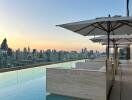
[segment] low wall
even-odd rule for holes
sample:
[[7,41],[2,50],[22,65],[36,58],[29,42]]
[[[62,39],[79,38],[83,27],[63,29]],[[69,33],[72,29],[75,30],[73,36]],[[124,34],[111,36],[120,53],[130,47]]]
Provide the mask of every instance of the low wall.
[[82,70],[77,70],[65,69],[61,69],[49,68],[51,69],[47,69],[47,92],[55,94],[70,96],[75,97],[86,99],[99,100],[106,100],[106,73],[94,71]]
[[[74,68],[79,69],[85,69],[98,71],[100,69],[104,66],[105,66],[105,61],[91,61],[87,62],[78,62],[74,65],[77,66]],[[106,72],[106,71],[105,70],[105,72]]]
[[100,57],[102,58],[90,59],[85,59],[85,62],[90,62],[90,61],[94,62],[98,61],[96,62],[105,62],[106,61],[106,57]]
[[[47,71],[46,75],[47,81],[47,92],[54,94],[69,96],[86,99],[95,100],[107,100],[107,98],[109,94],[111,87],[113,83],[113,71],[112,62],[110,61],[105,61],[101,63],[104,63],[106,67],[106,72],[88,70],[89,69],[64,69],[48,68]],[[84,67],[86,67],[85,65]]]

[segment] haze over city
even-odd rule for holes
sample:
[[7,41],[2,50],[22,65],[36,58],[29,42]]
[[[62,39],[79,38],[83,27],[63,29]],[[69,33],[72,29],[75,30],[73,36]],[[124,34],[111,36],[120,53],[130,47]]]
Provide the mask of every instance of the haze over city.
[[[77,21],[91,19],[96,17],[94,16],[108,16],[108,11],[112,16],[116,15],[120,15],[124,16],[126,15],[125,0],[102,0],[103,2],[94,3],[98,0],[0,0],[0,42],[4,39],[2,38],[7,38],[8,40],[8,44],[9,44],[11,48],[15,49],[22,48],[29,46],[33,49],[33,48],[40,49],[47,49],[68,50],[79,50],[86,47],[89,50],[93,49],[94,50],[104,51],[106,47],[102,47],[102,45],[93,43],[90,41],[88,37],[84,37],[82,36],[66,30],[55,26],[55,25],[64,23]],[[131,11],[131,7],[130,5],[130,9]],[[132,14],[130,11],[130,15]],[[81,1],[81,6],[80,4]]]

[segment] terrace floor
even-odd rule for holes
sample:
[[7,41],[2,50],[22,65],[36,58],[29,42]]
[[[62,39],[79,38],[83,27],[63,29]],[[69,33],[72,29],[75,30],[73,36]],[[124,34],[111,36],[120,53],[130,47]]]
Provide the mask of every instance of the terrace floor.
[[112,89],[111,92],[109,100],[132,100],[132,61],[122,61],[122,64],[121,64],[117,73],[115,81]]

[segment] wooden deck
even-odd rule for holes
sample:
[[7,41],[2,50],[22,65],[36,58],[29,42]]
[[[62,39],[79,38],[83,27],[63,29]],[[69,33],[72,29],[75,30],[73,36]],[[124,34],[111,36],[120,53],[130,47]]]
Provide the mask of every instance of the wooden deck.
[[116,80],[115,81],[112,89],[111,92],[109,100],[132,100],[132,62],[130,61],[122,61],[122,64],[121,64],[116,76]]

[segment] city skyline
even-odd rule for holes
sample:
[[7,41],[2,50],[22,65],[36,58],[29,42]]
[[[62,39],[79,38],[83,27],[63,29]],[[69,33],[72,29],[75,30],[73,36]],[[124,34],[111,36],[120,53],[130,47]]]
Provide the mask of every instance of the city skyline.
[[47,50],[42,50],[38,51],[37,49],[32,49],[31,51],[30,47],[26,48],[28,47],[23,48],[23,50],[18,49],[14,51],[15,50],[12,50],[8,44],[8,42],[6,38],[2,41],[2,42],[0,46],[0,68],[4,68],[7,67],[5,68],[9,67],[7,68],[22,66],[37,64],[37,65],[44,64],[59,62],[71,61],[75,60],[86,59],[92,59],[97,58],[101,56],[105,56],[105,52],[100,53],[99,51],[95,51],[91,50],[89,52],[86,48],[82,48],[80,52],[74,51],[58,51],[54,49],[54,50],[49,49]]
[[[105,51],[105,46],[102,47],[101,45],[97,43],[97,44],[91,42],[88,37],[84,37],[69,31],[60,28],[55,26],[55,25],[63,23],[82,20],[86,20],[95,18],[95,16],[107,16],[110,12],[111,16],[113,16],[118,14],[119,15],[125,16],[126,14],[126,1],[124,0],[108,0],[110,1],[102,0],[102,2],[94,3],[98,1],[99,0],[82,0],[77,0],[79,1],[71,0],[69,1],[67,0],[21,0],[23,1],[16,0],[1,0],[0,3],[1,10],[0,17],[1,21],[0,26],[0,42],[4,39],[2,38],[7,38],[9,44],[11,48],[15,49],[19,48],[23,49],[26,45],[27,46],[41,50],[47,49],[68,50],[75,50],[79,51],[82,48],[86,48],[89,50],[94,50]],[[130,15],[132,14],[130,11]],[[94,9],[97,8],[98,10]],[[80,4],[81,1],[81,6]]]

